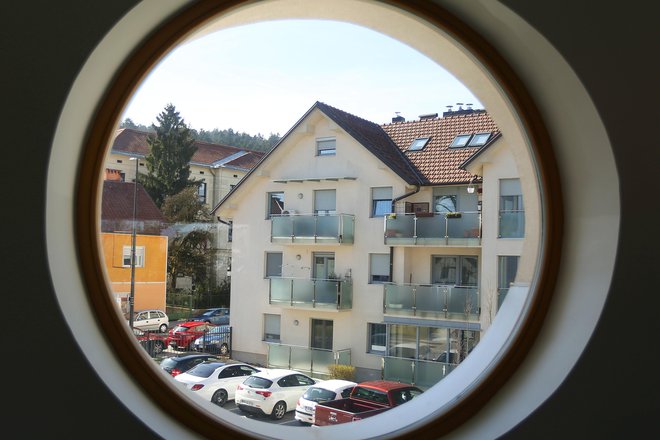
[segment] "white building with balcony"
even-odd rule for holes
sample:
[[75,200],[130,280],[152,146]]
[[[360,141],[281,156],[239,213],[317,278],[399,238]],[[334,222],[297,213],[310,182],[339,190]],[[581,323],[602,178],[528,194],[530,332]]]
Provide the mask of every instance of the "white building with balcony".
[[378,125],[317,101],[227,196],[213,209],[216,216],[233,223],[231,322],[233,329],[233,357],[244,361],[297,369],[323,377],[332,362],[355,365],[358,381],[382,377],[429,386],[441,379],[468,355],[492,322],[512,283],[525,295],[538,249],[538,198],[529,162],[515,155],[495,123],[485,111],[469,109],[422,116],[411,122],[397,116],[390,124]]

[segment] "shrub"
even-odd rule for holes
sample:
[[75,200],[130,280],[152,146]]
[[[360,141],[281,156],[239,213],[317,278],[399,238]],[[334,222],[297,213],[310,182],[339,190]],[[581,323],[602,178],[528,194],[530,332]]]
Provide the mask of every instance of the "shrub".
[[333,364],[328,367],[330,374],[331,379],[340,379],[352,381],[355,381],[355,367],[350,365]]

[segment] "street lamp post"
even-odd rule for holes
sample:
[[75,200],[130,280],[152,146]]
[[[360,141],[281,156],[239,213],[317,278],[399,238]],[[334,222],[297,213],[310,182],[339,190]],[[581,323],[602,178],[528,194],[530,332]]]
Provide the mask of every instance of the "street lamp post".
[[138,171],[139,160],[137,156],[131,158],[128,160],[135,161],[135,176],[134,183],[133,202],[132,225],[131,263],[130,293],[129,296],[129,327],[133,330],[134,312],[135,286],[136,247],[136,221],[137,199]]

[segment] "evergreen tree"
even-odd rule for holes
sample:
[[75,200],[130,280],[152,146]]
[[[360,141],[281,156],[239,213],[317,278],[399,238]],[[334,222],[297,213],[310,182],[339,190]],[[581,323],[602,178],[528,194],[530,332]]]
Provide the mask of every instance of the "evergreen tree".
[[148,174],[140,177],[145,188],[158,207],[162,206],[166,197],[179,193],[188,186],[195,185],[195,181],[190,178],[190,170],[189,163],[196,149],[191,132],[171,102],[156,118],[158,124],[151,125],[156,134],[147,136],[147,142],[150,148],[150,152],[146,159]]

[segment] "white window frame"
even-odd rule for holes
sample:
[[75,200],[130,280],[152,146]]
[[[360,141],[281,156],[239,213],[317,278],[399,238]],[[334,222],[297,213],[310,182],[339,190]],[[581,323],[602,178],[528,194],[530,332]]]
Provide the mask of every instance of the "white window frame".
[[[135,251],[135,256],[136,260],[135,263],[135,267],[144,267],[145,259],[145,246],[136,246]],[[123,246],[122,254],[122,267],[131,267],[132,246]]]
[[328,156],[332,156],[336,155],[336,137],[326,137],[322,138],[316,138],[316,155],[320,157]]
[[[389,271],[390,261],[390,254],[374,253],[369,253],[369,284],[380,284],[390,282],[390,275]],[[374,273],[374,257],[385,259],[386,263],[385,270],[379,270],[378,273]],[[374,280],[374,276],[387,276],[387,280]],[[379,266],[383,263],[379,261],[380,264],[377,266]],[[387,273],[380,273],[385,272]]]
[[[263,340],[271,342],[277,342],[281,341],[281,315],[277,314],[263,314]],[[273,320],[277,319],[277,323],[269,323],[267,322],[269,318]],[[278,333],[270,332],[268,331],[276,329],[274,328],[277,327]]]

